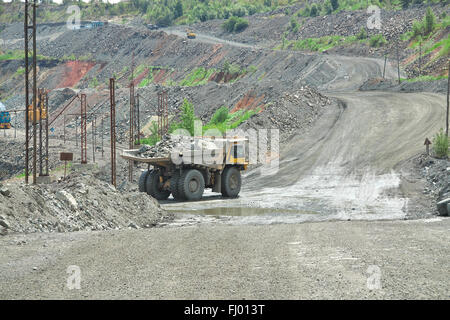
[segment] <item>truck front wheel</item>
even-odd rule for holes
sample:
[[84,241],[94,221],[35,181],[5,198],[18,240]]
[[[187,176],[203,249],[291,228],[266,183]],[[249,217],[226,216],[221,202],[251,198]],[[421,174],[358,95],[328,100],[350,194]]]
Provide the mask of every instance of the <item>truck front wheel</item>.
[[178,191],[180,196],[187,200],[200,200],[203,194],[205,186],[205,182],[203,176],[201,172],[195,169],[191,169],[183,172],[179,180],[178,187]]
[[161,178],[162,177],[159,172],[160,171],[154,170],[148,174],[146,181],[146,192],[153,197],[158,200],[165,200],[169,197],[170,193],[170,191],[168,190],[164,190],[163,187],[164,183]]
[[241,176],[240,171],[238,168],[234,167],[228,167],[223,171],[221,179],[221,191],[223,196],[233,198],[237,197],[240,191],[241,187]]

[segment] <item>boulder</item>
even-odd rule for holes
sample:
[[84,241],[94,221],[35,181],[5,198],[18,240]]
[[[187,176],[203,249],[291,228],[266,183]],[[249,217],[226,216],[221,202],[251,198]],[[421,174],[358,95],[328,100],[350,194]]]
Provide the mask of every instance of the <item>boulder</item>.
[[447,216],[449,212],[450,206],[449,207],[450,202],[450,198],[446,197],[448,198],[446,198],[442,200],[437,203],[437,209],[439,213],[439,215],[443,216]]

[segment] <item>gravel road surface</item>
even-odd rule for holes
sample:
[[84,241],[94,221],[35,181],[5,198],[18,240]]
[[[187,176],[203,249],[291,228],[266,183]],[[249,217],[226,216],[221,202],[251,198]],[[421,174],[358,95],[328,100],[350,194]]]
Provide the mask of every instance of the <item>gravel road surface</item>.
[[[205,226],[140,230],[21,235],[0,238],[0,299],[48,299],[73,298],[126,299],[130,298],[171,299],[363,299],[371,298],[398,299],[431,298],[448,299],[450,291],[449,277],[450,263],[449,259],[450,219],[441,220],[437,218],[417,221],[334,222],[271,225],[267,226]],[[72,265],[79,266],[81,273],[80,290],[67,288],[67,268]]]

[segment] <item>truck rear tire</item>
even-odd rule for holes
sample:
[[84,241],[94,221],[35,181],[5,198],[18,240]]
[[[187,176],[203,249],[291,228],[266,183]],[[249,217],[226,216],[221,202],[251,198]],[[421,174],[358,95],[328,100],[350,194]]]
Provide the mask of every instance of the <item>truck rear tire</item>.
[[221,181],[221,192],[224,197],[228,197],[233,198],[237,197],[240,191],[241,187],[241,174],[239,169],[235,167],[226,167],[222,174]]
[[203,176],[201,172],[195,169],[191,169],[183,172],[179,180],[178,187],[178,191],[180,196],[186,200],[195,201],[201,199],[204,191],[205,186],[205,182]]
[[140,176],[138,185],[139,187],[139,192],[146,192],[146,181],[148,176],[151,171],[149,170],[142,172],[141,176]]
[[167,190],[162,190],[163,183],[160,182],[160,175],[159,171],[153,170],[148,175],[146,181],[146,192],[153,197],[158,200],[166,200],[169,196],[171,191]]
[[173,198],[177,201],[181,201],[185,200],[179,191],[178,184],[179,186],[180,174],[177,170],[172,176],[170,182],[170,187],[172,194]]

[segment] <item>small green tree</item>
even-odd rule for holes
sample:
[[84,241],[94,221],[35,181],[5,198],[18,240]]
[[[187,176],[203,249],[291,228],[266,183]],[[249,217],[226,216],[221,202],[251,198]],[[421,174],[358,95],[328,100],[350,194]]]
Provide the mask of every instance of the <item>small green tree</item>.
[[449,148],[448,138],[446,134],[442,128],[440,130],[433,139],[433,149],[436,156],[442,158],[447,158],[448,156],[448,146]]
[[426,12],[425,19],[425,24],[424,22],[425,29],[425,33],[428,34],[432,32],[434,30],[436,22],[436,18],[433,12],[430,7],[428,7]]
[[171,125],[170,130],[171,133],[177,129],[183,129],[187,130],[190,134],[192,137],[194,134],[194,121],[197,120],[197,119],[194,112],[194,107],[192,103],[191,103],[186,99],[184,99],[183,104],[181,108],[181,113],[179,122],[175,122]]
[[357,39],[360,40],[366,39],[368,36],[367,32],[365,27],[361,27],[361,28],[358,34],[357,35]]
[[411,1],[412,0],[400,0],[400,2],[402,6],[403,9],[407,9],[408,8]]
[[295,33],[298,32],[299,27],[299,23],[297,21],[294,16],[292,16],[290,22],[290,30]]
[[183,8],[181,0],[178,0],[175,6],[174,11],[174,17],[175,19],[179,17],[183,16]]
[[310,16],[312,17],[316,17],[319,13],[319,12],[318,8],[316,4],[313,4],[310,9]]
[[338,9],[339,5],[339,4],[338,0],[331,0],[331,5],[333,9],[333,11]]

